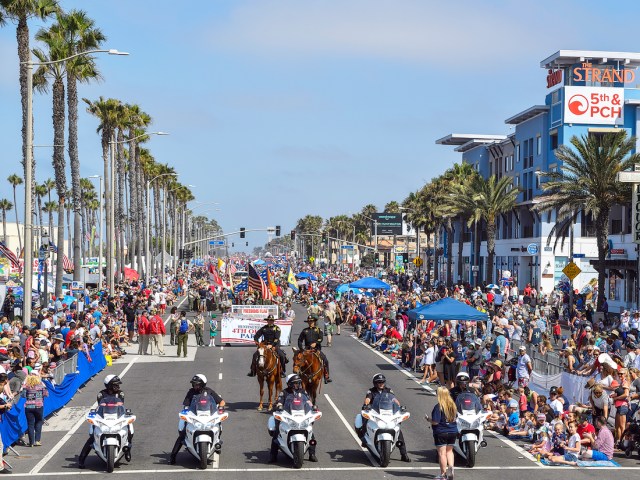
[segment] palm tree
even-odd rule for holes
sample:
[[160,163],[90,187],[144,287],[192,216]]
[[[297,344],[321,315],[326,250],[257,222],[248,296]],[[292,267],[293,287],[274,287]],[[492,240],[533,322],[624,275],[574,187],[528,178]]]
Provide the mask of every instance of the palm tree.
[[[305,248],[306,251],[302,253],[308,257],[313,255],[318,250],[319,242],[318,236],[320,233],[323,222],[322,216],[307,215],[306,216],[298,220],[296,226],[296,231],[303,236]],[[302,234],[313,234],[310,236],[305,236]]]
[[[52,83],[53,115],[53,127],[54,133],[53,146],[53,162],[56,190],[58,197],[58,227],[56,243],[58,247],[55,278],[55,296],[60,296],[62,292],[62,283],[64,271],[60,253],[64,251],[64,225],[65,205],[67,198],[66,165],[64,150],[65,106],[65,63],[61,62],[40,66],[34,75],[34,87],[41,92],[47,92],[49,79]],[[34,54],[41,63],[62,60],[68,56],[68,51],[59,25],[54,25],[48,29],[39,30],[35,38],[46,46],[46,51],[41,49],[34,49]]]
[[[98,118],[100,122],[96,132],[101,133],[101,143],[103,155],[105,211],[110,213],[111,199],[109,179],[109,143],[117,125],[118,111],[122,106],[121,101],[114,99],[106,99],[99,97],[96,101],[92,102],[85,98],[82,99],[87,105],[87,111]],[[113,286],[113,280],[114,278],[112,256],[114,255],[113,242],[110,234],[105,236],[107,243],[106,258],[108,259],[106,267],[106,277],[110,291]],[[111,231],[110,227],[113,220],[107,214],[107,232]]]
[[49,233],[52,238],[53,235],[53,229],[54,221],[53,216],[54,212],[58,209],[58,204],[54,201],[47,201],[42,208],[43,212],[48,213],[48,225]]
[[13,195],[15,211],[16,221],[16,226],[18,234],[19,246],[20,251],[22,251],[22,241],[20,231],[20,227],[18,219],[18,214],[16,196],[16,190],[17,186],[23,184],[23,179],[16,174],[12,174],[7,178],[8,182],[12,185],[13,191]]
[[515,206],[519,190],[513,187],[511,177],[503,177],[499,179],[494,175],[486,179],[480,176],[475,177],[469,185],[467,197],[459,200],[465,202],[466,209],[472,212],[469,222],[478,224],[481,220],[485,221],[487,238],[487,270],[485,278],[488,283],[493,283],[494,272],[493,264],[495,256],[495,246],[497,223],[499,216],[512,210]]
[[542,184],[543,194],[539,197],[539,202],[535,207],[538,211],[545,212],[556,210],[560,219],[567,218],[580,210],[594,219],[598,252],[598,287],[597,308],[600,309],[605,298],[605,280],[606,258],[608,247],[609,221],[610,213],[612,206],[630,201],[631,184],[617,182],[617,173],[632,168],[634,164],[640,163],[640,154],[631,152],[635,150],[635,138],[627,136],[625,129],[620,131],[603,135],[591,135],[571,138],[570,143],[573,148],[563,144],[556,150],[555,155],[562,164],[562,170],[544,173],[547,180]]
[[[87,203],[94,198],[97,198],[93,183],[87,178],[81,178],[79,182],[80,190],[80,206],[81,228],[81,258],[85,258],[85,253],[88,249],[85,249],[85,240],[89,232],[88,227],[88,221]],[[75,258],[74,260],[74,273],[75,271]],[[74,224],[74,236],[75,234],[75,222]],[[88,238],[91,238],[90,233]],[[74,223],[75,221],[75,215],[74,217]]]
[[[463,256],[464,234],[464,227],[470,214],[470,211],[465,210],[465,204],[460,197],[467,197],[468,193],[466,187],[478,174],[469,163],[456,164],[444,174],[447,179],[447,198],[444,207],[449,216],[458,218],[460,231],[458,240],[457,267],[457,273],[458,279],[462,279],[463,271]],[[452,253],[450,248],[450,256],[452,259]]]
[[[80,280],[81,273],[82,239],[81,211],[82,205],[80,179],[80,163],[78,153],[78,134],[77,130],[78,114],[78,103],[77,86],[78,82],[86,83],[95,79],[99,79],[100,75],[96,68],[93,58],[88,56],[80,56],[67,62],[66,72],[68,119],[69,128],[68,137],[68,147],[71,172],[72,201],[74,215],[73,230],[73,246],[74,280]],[[68,56],[85,51],[99,48],[106,38],[99,28],[95,28],[95,22],[87,16],[86,12],[79,10],[73,10],[67,13],[58,15],[57,19],[60,30],[63,34]]]
[[[30,59],[30,52],[29,41],[30,37],[28,25],[28,19],[35,18],[41,20],[46,20],[60,10],[56,0],[0,0],[0,18],[8,19],[17,23],[16,35],[17,39],[19,63],[19,77],[22,113],[22,136],[23,166],[25,165],[27,153],[27,140],[26,136],[27,120],[27,63]],[[34,186],[35,188],[35,160],[33,160]],[[20,249],[22,250],[22,244],[19,236]],[[14,197],[14,204],[16,204]]]
[[[51,191],[47,189],[47,186],[43,184],[44,185],[36,185],[35,191],[36,201],[37,199],[38,216],[40,229],[41,231],[43,226],[42,215],[42,199],[47,193]],[[51,235],[54,233],[50,231],[49,234]],[[50,200],[50,194],[49,196],[49,202]]]
[[0,210],[2,218],[3,232],[3,241],[5,245],[7,245],[6,224],[6,214],[7,210],[11,210],[13,208],[13,204],[9,200],[5,199],[0,199]]

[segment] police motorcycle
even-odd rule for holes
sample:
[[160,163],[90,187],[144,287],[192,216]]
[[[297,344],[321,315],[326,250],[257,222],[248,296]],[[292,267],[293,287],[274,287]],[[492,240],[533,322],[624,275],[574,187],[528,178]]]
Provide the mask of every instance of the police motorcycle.
[[276,439],[280,450],[293,460],[294,468],[301,468],[306,454],[311,444],[315,445],[316,441],[313,437],[313,424],[322,417],[322,412],[318,411],[317,407],[311,407],[304,397],[301,391],[287,398],[282,410],[274,411],[268,422],[268,429],[271,436],[277,435]]
[[87,422],[92,425],[93,439],[93,448],[97,454],[106,464],[108,473],[112,473],[115,465],[124,455],[126,460],[130,461],[129,429],[133,430],[133,423],[137,417],[131,414],[130,410],[124,408],[124,402],[116,396],[105,396],[101,400],[97,409],[91,410],[86,417]]
[[488,445],[484,439],[484,423],[491,414],[491,412],[481,411],[477,413],[474,408],[469,409],[465,409],[463,404],[462,411],[458,413],[456,421],[457,425],[458,433],[457,441],[454,445],[454,451],[466,460],[467,467],[474,468],[476,457],[477,452],[480,447],[485,447]]
[[384,392],[374,398],[373,402],[368,409],[364,409],[356,418],[355,425],[357,429],[361,429],[363,424],[362,418],[367,419],[366,432],[364,433],[363,440],[367,447],[377,458],[381,467],[388,467],[391,455],[395,447],[399,445],[400,424],[410,418],[410,413],[406,411],[404,407],[400,407],[395,401],[395,397],[392,393]]
[[200,463],[199,465],[201,469],[206,469],[208,462],[213,460],[214,453],[220,453],[222,445],[221,436],[221,423],[228,419],[228,414],[223,407],[218,408],[212,396],[204,392],[194,396],[189,407],[182,410],[179,414],[180,421],[185,422],[186,427],[185,431],[184,444],[186,448]]

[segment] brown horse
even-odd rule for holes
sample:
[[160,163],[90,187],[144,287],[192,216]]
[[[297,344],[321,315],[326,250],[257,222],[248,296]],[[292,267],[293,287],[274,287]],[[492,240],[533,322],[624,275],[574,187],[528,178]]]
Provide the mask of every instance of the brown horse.
[[272,410],[273,403],[282,389],[281,372],[282,367],[280,363],[279,358],[275,351],[262,343],[258,344],[257,376],[260,387],[260,397],[258,411],[263,411],[264,382],[266,380],[268,388],[268,411]]
[[311,349],[301,351],[296,348],[293,348],[294,355],[293,360],[293,372],[299,375],[302,379],[303,387],[310,397],[314,405],[316,405],[316,400],[321,388],[323,376],[323,362],[317,350]]

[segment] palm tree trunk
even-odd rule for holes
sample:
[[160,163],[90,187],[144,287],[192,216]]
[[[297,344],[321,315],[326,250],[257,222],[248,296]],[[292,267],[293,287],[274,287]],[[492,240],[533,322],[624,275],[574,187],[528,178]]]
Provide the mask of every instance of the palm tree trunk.
[[449,216],[446,221],[447,237],[447,259],[446,263],[447,267],[447,272],[446,277],[447,287],[451,288],[453,284],[452,273],[452,267],[453,257],[452,253],[453,243],[453,237],[454,231],[452,221]]
[[[22,126],[21,130],[22,136],[22,151],[23,155],[22,162],[24,168],[26,164],[27,152],[27,100],[28,96],[27,87],[27,63],[30,57],[30,46],[29,48],[30,37],[28,25],[26,16],[19,19],[17,24],[16,35],[18,48],[19,64],[19,77],[22,113]],[[32,196],[35,195],[36,164],[35,157],[31,154],[32,162]],[[16,222],[18,229],[18,235],[20,250],[22,250],[22,243],[20,234],[19,223],[17,219],[17,203],[15,203],[15,185],[14,188],[14,203],[16,210]],[[33,212],[29,212],[30,223],[33,223]],[[25,169],[23,178],[26,178],[26,169]],[[32,139],[34,130],[32,128]],[[32,198],[32,206],[34,198]]]
[[608,246],[608,234],[609,212],[601,210],[601,214],[596,217],[595,222],[597,242],[598,252],[598,285],[597,310],[600,311],[605,299],[605,279],[606,257]]
[[66,212],[67,226],[66,226],[68,234],[67,249],[67,255],[70,260],[73,254],[73,245],[71,235],[72,230],[71,229],[71,212],[73,207],[67,201],[65,206]]
[[487,253],[488,251],[487,260],[487,271],[485,277],[487,283],[493,283],[494,273],[494,268],[493,264],[495,256],[495,243],[496,229],[495,222],[488,221],[487,224]]
[[3,241],[6,247],[7,243],[6,226],[6,210],[3,209],[2,211],[2,215],[3,233]]
[[72,205],[74,213],[73,224],[73,253],[71,257],[74,265],[73,279],[78,282],[81,278],[82,242],[83,241],[82,230],[81,208],[80,165],[78,153],[78,134],[77,130],[78,114],[78,108],[77,85],[75,77],[71,74],[67,72],[67,94],[68,122],[68,147],[71,175]]
[[67,189],[66,182],[64,147],[65,105],[65,89],[63,81],[59,78],[53,81],[53,105],[54,147],[53,163],[55,179],[56,189],[58,196],[58,229],[56,242],[58,250],[56,267],[55,294],[58,298],[62,293],[62,279],[64,272],[62,258],[64,254],[64,235],[65,231],[64,224],[65,205]]
[[[111,132],[107,129],[103,129],[101,143],[102,141],[104,176],[104,196],[105,200],[104,205],[105,212],[110,212],[111,202],[111,196],[109,176],[110,156],[110,147],[109,143]],[[113,276],[113,247],[112,238],[110,233],[112,220],[110,214],[106,214],[106,232],[100,232],[102,236],[106,239],[106,252],[103,253],[106,260],[106,284],[110,287]]]
[[458,244],[458,259],[457,263],[458,277],[458,281],[462,282],[463,280],[462,275],[463,277],[463,257],[464,235],[464,223],[465,225],[464,217],[460,216],[460,230]]
[[139,150],[137,144],[134,150],[135,154],[136,172],[135,185],[134,183],[136,201],[134,213],[134,217],[136,225],[136,234],[134,237],[134,241],[136,245],[137,259],[137,271],[141,274],[143,270],[143,257],[142,252],[145,247],[144,242],[146,235],[144,216],[144,181],[142,169],[139,163]]
[[18,205],[16,199],[16,185],[13,185],[14,210],[16,219],[16,225],[18,236],[19,244],[19,248],[21,252],[22,250],[22,241],[19,224],[18,213]]
[[117,209],[116,213],[117,223],[117,244],[119,247],[117,254],[117,261],[119,266],[118,271],[119,279],[123,278],[124,266],[124,192],[125,188],[124,179],[125,175],[124,154],[124,135],[122,129],[118,129],[117,134],[117,175],[118,179],[117,184],[117,201],[116,205]]
[[438,252],[440,240],[440,234],[441,226],[437,224],[434,233],[434,282],[439,281],[439,254]]
[[[43,215],[42,208],[42,198],[38,194],[37,199],[38,211],[38,215],[40,231],[42,233],[43,222],[42,219]],[[51,231],[47,233],[49,233],[51,236],[52,232]]]
[[[153,190],[154,202],[155,237],[155,243],[152,243],[155,247],[156,256],[159,252],[160,244],[160,235],[161,221],[160,216],[161,209],[160,196],[160,192],[158,186],[156,185]],[[153,263],[156,264],[155,260]]]
[[474,222],[474,266],[477,266],[476,274],[471,276],[474,278],[474,284],[476,284],[472,286],[477,286],[479,278],[480,273],[479,269],[480,263],[480,248],[481,244],[479,231],[479,227],[478,223],[481,221],[477,220],[479,221]]

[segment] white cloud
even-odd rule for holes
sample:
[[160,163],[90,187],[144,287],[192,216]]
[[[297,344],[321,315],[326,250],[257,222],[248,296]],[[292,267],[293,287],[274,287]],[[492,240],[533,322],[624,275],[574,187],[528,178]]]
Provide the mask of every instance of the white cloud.
[[[552,34],[556,27],[549,19],[550,12],[546,6],[554,5],[554,17],[559,18],[570,6],[548,2],[482,2],[466,0],[451,2],[412,0],[342,0],[338,1],[308,0],[262,0],[241,5],[223,20],[214,20],[205,40],[213,49],[271,57],[275,56],[304,58],[319,56],[373,58],[407,62],[435,62],[444,67],[477,65],[490,61],[497,55],[504,60],[533,54],[539,56],[548,54],[547,49],[557,49],[558,38]],[[563,24],[563,37],[571,38],[573,26]]]

